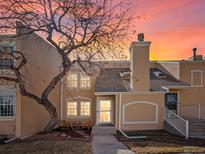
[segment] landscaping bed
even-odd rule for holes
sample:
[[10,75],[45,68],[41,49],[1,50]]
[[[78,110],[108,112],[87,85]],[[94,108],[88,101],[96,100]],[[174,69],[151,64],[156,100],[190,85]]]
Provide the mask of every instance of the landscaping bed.
[[169,133],[163,130],[158,130],[160,131],[144,131],[126,132],[126,133],[131,136],[136,136],[134,135],[143,136],[147,136],[147,138],[141,139],[127,139],[120,133],[117,134],[118,139],[128,146],[131,150],[137,153],[147,153],[151,154],[158,153],[205,153],[205,140],[195,139],[189,139],[187,140],[181,137],[176,136]]
[[33,137],[32,137],[33,139],[36,138],[38,139],[39,138],[57,139],[58,140],[65,139],[86,140],[90,140],[91,132],[91,130],[87,129],[66,129],[58,128],[56,129],[51,133],[50,134],[46,133],[40,133],[36,135]]
[[23,154],[21,153],[30,154],[81,154],[92,154],[92,151],[90,139],[90,130],[66,130],[58,129],[49,134],[45,133],[40,133],[34,136],[27,138],[23,140],[18,140],[11,142],[8,144],[0,145],[0,154]]

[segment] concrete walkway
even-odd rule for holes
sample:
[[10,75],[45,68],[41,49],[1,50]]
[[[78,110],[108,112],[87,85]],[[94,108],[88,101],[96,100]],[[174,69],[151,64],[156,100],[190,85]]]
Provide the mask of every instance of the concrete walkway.
[[116,134],[116,131],[114,127],[110,126],[94,126],[92,130],[92,137],[93,135],[92,146],[93,154],[134,154],[134,152],[133,152],[127,148],[124,144],[118,141],[114,135]]

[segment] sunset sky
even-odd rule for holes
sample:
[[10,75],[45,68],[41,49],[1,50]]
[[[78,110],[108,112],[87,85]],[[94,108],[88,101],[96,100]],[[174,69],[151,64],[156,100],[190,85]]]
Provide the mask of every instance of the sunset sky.
[[[197,46],[198,50],[198,54],[205,54],[205,0],[135,0],[134,3],[135,11],[134,15],[136,15],[135,19],[136,29],[137,33],[142,32],[145,34],[145,40],[149,40],[152,41],[151,50],[151,59],[158,60],[165,60],[185,59],[189,58],[192,54],[192,48]],[[138,16],[143,16],[140,18],[136,17]]]

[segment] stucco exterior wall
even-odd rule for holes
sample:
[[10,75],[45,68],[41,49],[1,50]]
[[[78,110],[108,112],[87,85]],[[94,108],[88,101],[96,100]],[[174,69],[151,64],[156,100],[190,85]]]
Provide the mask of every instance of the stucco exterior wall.
[[[180,115],[191,117],[197,117],[198,115],[198,104],[205,106],[205,94],[204,96],[205,88],[205,62],[199,61],[194,61],[196,62],[190,61],[186,62],[181,62],[180,65],[180,79],[190,84],[191,84],[191,71],[194,70],[198,70],[203,71],[203,80],[202,78],[203,83],[202,87],[193,87],[185,89],[181,89],[179,92],[180,98],[179,96],[180,102],[179,111]],[[204,112],[205,112],[205,111],[201,111]]]
[[[63,100],[65,100],[61,103],[63,103],[62,109],[62,120],[76,120],[74,119],[81,120],[91,120],[92,125],[96,124],[95,123],[96,117],[96,98],[94,94],[94,91],[90,90],[70,90],[67,86],[64,90],[63,94],[64,94]],[[67,102],[70,101],[83,101],[87,100],[91,102],[91,116],[87,117],[75,116],[67,116]],[[66,86],[66,85],[67,84],[63,85]]]
[[3,134],[11,136],[15,136],[15,120],[0,120],[0,134]]
[[[16,48],[24,53],[28,61],[25,68],[22,72],[25,74],[24,79],[26,85],[26,89],[30,92],[40,97],[41,94],[53,77],[55,77],[60,70],[59,67],[61,63],[60,59],[55,48],[43,39],[36,34],[34,33],[28,35],[24,35],[17,38]],[[27,97],[21,97],[21,103],[17,104],[18,105],[17,109],[18,109],[20,113],[18,121],[18,126],[16,136],[19,137],[30,135],[43,130],[43,128],[48,124],[49,118],[47,111],[43,107],[33,100]],[[60,84],[58,84],[53,91],[49,96],[49,100],[53,103],[56,108],[59,116],[60,114]],[[28,29],[21,29],[16,33],[25,33]]]
[[[117,99],[121,99],[121,128],[123,130],[150,130],[163,129],[164,125],[164,93],[156,93],[150,92],[143,93],[138,93],[126,94],[122,94],[120,98],[120,94]],[[116,113],[116,118],[115,118],[118,122],[115,123],[115,127],[119,130],[119,114]],[[119,106],[120,102],[116,107],[115,110],[119,112],[120,111]]]
[[[94,76],[90,76],[91,86],[90,88],[84,88],[86,89],[78,88],[80,87],[74,89],[69,87],[67,84],[67,79],[68,75],[70,72],[81,73],[85,73],[79,66],[78,64],[74,64],[71,69],[63,79],[63,95],[62,108],[61,119],[64,120],[76,120],[74,119],[81,120],[90,120],[91,124],[94,125],[96,121],[96,97],[94,93],[95,93],[95,84],[97,76],[93,75]],[[91,102],[91,116],[87,117],[88,116],[67,116],[67,102],[70,101],[84,101],[82,100],[86,101],[86,100]]]
[[149,49],[151,42],[132,42],[132,44],[130,48],[131,59],[130,60],[130,67],[131,71],[130,76],[130,84],[132,87],[133,91],[149,91],[150,87],[150,73],[149,54]]

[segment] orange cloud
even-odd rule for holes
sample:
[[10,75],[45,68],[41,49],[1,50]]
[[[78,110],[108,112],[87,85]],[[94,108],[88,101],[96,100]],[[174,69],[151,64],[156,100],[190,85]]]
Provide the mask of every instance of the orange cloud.
[[[151,50],[151,59],[164,60],[181,59],[185,59],[191,56],[193,47],[198,47],[198,54],[205,54],[205,20],[203,20],[205,17],[204,11],[205,1],[203,0],[169,0],[171,1],[157,0],[153,1],[147,0],[137,0],[134,7],[136,8],[135,13],[136,18],[135,18],[134,22],[135,24],[135,28],[138,33],[143,32],[145,33],[145,39],[152,41]],[[138,15],[146,16],[139,21]]]

